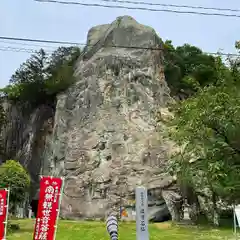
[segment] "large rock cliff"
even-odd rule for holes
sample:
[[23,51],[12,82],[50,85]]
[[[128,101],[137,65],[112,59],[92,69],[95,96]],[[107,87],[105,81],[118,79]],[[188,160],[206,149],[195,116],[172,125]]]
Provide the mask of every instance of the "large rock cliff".
[[2,156],[2,160],[13,159],[19,160],[22,165],[27,168],[32,180],[32,185],[30,195],[30,199],[36,194],[36,190],[39,186],[39,176],[42,172],[45,167],[44,160],[45,151],[47,143],[51,138],[55,110],[52,105],[42,105],[38,107],[33,111],[29,111],[23,110],[22,106],[11,103],[7,101],[4,101],[3,105],[6,115],[7,123],[4,129],[3,128],[2,136],[4,140],[4,156]]
[[[118,211],[119,205],[125,205],[134,195],[134,188],[140,184],[146,186],[149,190],[149,194],[159,198],[164,197],[171,213],[173,211],[171,203],[180,196],[174,194],[169,187],[174,180],[166,174],[166,169],[168,154],[173,146],[161,137],[161,132],[164,132],[164,125],[157,121],[160,114],[164,117],[167,112],[167,104],[171,100],[168,87],[165,81],[163,70],[163,52],[154,48],[162,48],[163,43],[152,28],[139,24],[132,17],[125,16],[117,18],[112,24],[94,27],[89,31],[87,42],[88,46],[76,64],[75,76],[78,81],[65,92],[58,96],[56,110],[50,108],[38,109],[26,119],[20,117],[20,135],[11,137],[12,132],[17,132],[15,127],[9,127],[5,134],[7,140],[6,144],[10,144],[17,139],[21,139],[15,152],[32,173],[33,179],[36,183],[38,174],[48,174],[65,177],[65,184],[61,212],[62,216],[68,218],[88,217],[90,218],[103,217],[110,211]],[[17,119],[11,113],[10,118]]]

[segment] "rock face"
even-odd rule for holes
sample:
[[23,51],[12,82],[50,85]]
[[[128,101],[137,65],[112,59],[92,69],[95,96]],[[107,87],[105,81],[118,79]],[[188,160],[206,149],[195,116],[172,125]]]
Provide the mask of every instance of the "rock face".
[[[111,24],[94,27],[89,31],[87,43],[92,46],[85,49],[84,56],[77,62],[75,74],[77,82],[63,94],[58,97],[55,116],[55,120],[51,144],[47,146],[46,163],[47,159],[53,176],[65,176],[65,185],[61,212],[63,217],[70,218],[79,218],[83,217],[96,218],[104,217],[108,211],[118,211],[120,205],[124,205],[134,194],[134,190],[137,185],[142,184],[152,190],[157,190],[172,183],[172,179],[166,181],[166,173],[167,153],[171,150],[171,145],[163,141],[158,131],[163,127],[156,122],[156,112],[161,113],[161,109],[166,109],[166,105],[171,99],[169,95],[169,89],[165,81],[163,71],[163,56],[161,51],[148,49],[162,47],[162,42],[153,29],[138,23],[131,17],[125,16],[119,18]],[[161,193],[157,192],[156,196],[161,198]]]
[[22,165],[27,169],[30,174],[32,182],[32,187],[30,197],[34,195],[38,187],[39,179],[39,175],[45,167],[43,160],[44,160],[45,148],[47,141],[50,140],[52,132],[54,114],[54,110],[52,106],[48,105],[42,105],[37,108],[32,112],[24,111],[20,106],[12,104],[4,100],[3,106],[6,113],[7,123],[6,127],[3,129],[2,136],[4,140],[4,148],[5,156],[3,156],[3,160],[11,159],[15,159],[19,160]]
[[152,28],[139,24],[131,17],[126,16],[117,18],[112,24],[94,27],[88,32],[87,47],[77,63],[75,71],[76,83],[64,93],[60,94],[57,100],[56,109],[49,106],[40,106],[30,114],[23,113],[19,107],[4,103],[9,123],[3,133],[5,145],[6,158],[17,158],[29,171],[33,181],[32,196],[36,193],[40,173],[66,177],[61,212],[63,218],[102,218],[110,212],[118,213],[120,207],[128,204],[129,200],[133,200],[135,187],[141,184],[148,188],[151,201],[162,202],[163,197],[167,205],[151,204],[151,219],[162,218],[162,210],[167,216],[166,205],[173,219],[178,219],[178,208],[174,202],[179,201],[180,196],[176,192],[173,179],[166,174],[167,159],[172,147],[171,143],[163,139],[161,135],[164,131],[164,125],[156,119],[168,117],[167,104],[171,100],[163,71],[163,54],[161,50],[163,43]]

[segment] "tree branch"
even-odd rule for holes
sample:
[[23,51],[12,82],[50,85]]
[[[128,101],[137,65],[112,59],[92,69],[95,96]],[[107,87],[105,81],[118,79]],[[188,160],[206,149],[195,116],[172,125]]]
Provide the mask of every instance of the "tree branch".
[[213,130],[214,130],[217,135],[221,136],[224,140],[229,146],[230,147],[238,154],[240,155],[240,149],[239,149],[234,146],[233,145],[225,134],[215,127],[211,127],[212,129]]

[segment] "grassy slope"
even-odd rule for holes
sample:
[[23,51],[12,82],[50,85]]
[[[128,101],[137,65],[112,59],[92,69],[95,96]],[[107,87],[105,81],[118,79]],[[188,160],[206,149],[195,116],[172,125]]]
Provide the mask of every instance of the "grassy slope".
[[[180,227],[174,226],[168,223],[164,223],[160,224],[152,224],[149,226],[150,234],[150,240],[191,240],[221,240],[219,239],[229,240],[234,239],[231,230],[222,230],[192,227]],[[107,240],[109,239],[105,229],[105,224],[98,222],[80,222],[60,221],[56,240]],[[34,222],[27,220],[18,221],[21,227],[21,231],[13,234],[9,234],[8,240],[18,240],[16,239],[32,240]],[[119,231],[120,235],[119,240],[136,240],[135,229],[135,223],[121,223]]]

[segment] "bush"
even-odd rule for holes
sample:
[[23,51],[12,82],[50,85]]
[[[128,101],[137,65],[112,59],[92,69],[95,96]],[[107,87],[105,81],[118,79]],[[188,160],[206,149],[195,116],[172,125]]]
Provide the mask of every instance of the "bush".
[[30,185],[30,177],[26,170],[25,170],[19,162],[12,160],[8,160],[8,161],[0,166],[0,188],[6,188],[10,187],[10,205],[14,210],[17,204],[22,202],[25,200],[25,196],[26,192],[28,192]]

